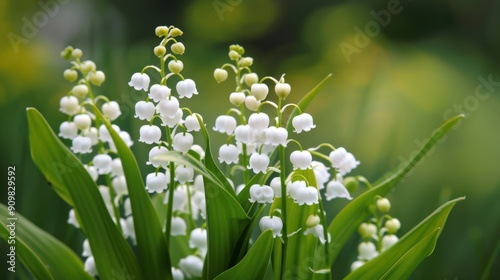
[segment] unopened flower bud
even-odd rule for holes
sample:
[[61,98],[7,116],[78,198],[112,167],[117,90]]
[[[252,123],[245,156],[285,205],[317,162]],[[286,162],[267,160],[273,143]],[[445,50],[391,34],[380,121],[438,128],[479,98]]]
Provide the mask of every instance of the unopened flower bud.
[[230,59],[235,61],[239,59],[240,58],[240,54],[236,51],[234,50],[229,51],[229,55],[228,53]]
[[386,198],[381,198],[377,200],[376,204],[379,211],[384,213],[389,212],[391,206],[390,201]]
[[386,221],[385,224],[385,228],[386,228],[388,233],[390,234],[394,234],[400,229],[401,225],[401,224],[399,220],[395,218],[393,218],[391,219]]
[[244,76],[244,81],[248,86],[252,86],[253,84],[258,82],[258,75],[255,73],[249,73]]
[[60,55],[63,59],[68,60],[71,58],[72,51],[75,49],[71,46],[67,46],[63,51],[61,51]]
[[94,72],[91,72],[89,75],[89,79],[91,83],[97,86],[100,86],[105,80],[105,75],[103,71],[98,71]]
[[347,177],[343,179],[343,184],[349,192],[350,193],[354,193],[359,187],[359,183],[357,179],[353,177]]
[[182,42],[178,42],[171,45],[171,50],[174,54],[178,54],[182,55],[185,51],[185,47]]
[[66,69],[63,74],[65,79],[69,82],[72,82],[76,80],[78,76],[78,75],[77,71],[69,69]]
[[258,108],[261,102],[254,97],[253,95],[247,95],[245,99],[245,105],[249,110],[253,111],[257,111]]
[[166,36],[168,36],[169,32],[169,30],[167,26],[160,26],[156,27],[155,31],[155,35],[159,37]]
[[88,73],[94,71],[96,71],[96,66],[94,62],[92,61],[89,60],[82,62],[81,67],[82,68],[80,68],[83,73]]
[[253,58],[249,57],[245,57],[241,58],[238,62],[239,66],[242,67],[248,67],[252,65],[253,63]]
[[377,228],[374,224],[368,223],[363,223],[358,227],[358,231],[362,238],[368,239],[373,237],[376,233],[377,232]]
[[71,52],[71,56],[76,59],[78,59],[82,57],[83,53],[81,49],[75,48],[77,49],[75,49]]
[[160,57],[162,57],[166,52],[166,48],[163,46],[157,46],[154,48],[154,52],[155,56]]
[[175,27],[171,29],[169,33],[170,38],[171,37],[175,37],[180,36],[184,33],[178,28]]
[[269,90],[267,85],[263,83],[253,83],[251,87],[251,92],[254,97],[258,100],[264,100],[267,96]]
[[72,91],[73,95],[79,98],[84,98],[88,93],[88,87],[86,85],[82,84],[81,84],[73,87]]
[[245,52],[243,47],[239,45],[235,44],[234,44],[229,47],[230,52],[231,51],[236,51],[238,54],[243,55],[244,53]]
[[180,73],[183,69],[183,65],[182,61],[178,60],[171,60],[168,64],[168,68],[171,72],[176,74]]
[[310,228],[314,227],[320,223],[320,218],[316,215],[310,215],[306,221],[306,225],[309,229]]
[[284,99],[288,96],[291,90],[291,88],[289,84],[288,83],[284,83],[278,82],[275,87],[275,91],[278,97]]
[[232,94],[231,92],[229,99],[232,105],[239,106],[244,103],[246,99],[245,98],[245,94],[242,92],[233,92]]
[[225,70],[221,68],[216,68],[214,72],[214,79],[219,83],[220,83],[226,80],[228,76],[228,72]]

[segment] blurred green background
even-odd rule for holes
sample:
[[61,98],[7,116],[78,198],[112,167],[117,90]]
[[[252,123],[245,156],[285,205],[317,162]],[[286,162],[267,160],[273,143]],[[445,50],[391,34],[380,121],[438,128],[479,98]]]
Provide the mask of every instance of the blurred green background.
[[[492,0],[428,1],[366,1],[286,1],[254,0],[152,1],[2,0],[0,6],[0,113],[3,135],[0,139],[2,176],[6,176],[8,166],[16,166],[16,210],[81,253],[82,234],[66,223],[69,208],[59,199],[32,162],[29,154],[25,108],[31,106],[38,108],[56,131],[66,116],[57,111],[59,99],[71,88],[61,75],[69,65],[59,57],[59,52],[68,44],[82,48],[85,58],[94,60],[108,77],[100,92],[121,103],[123,115],[117,122],[137,140],[140,122],[132,118],[134,105],[139,96],[127,85],[131,74],[156,61],[151,49],[159,42],[153,33],[157,25],[174,25],[185,31],[182,40],[186,47],[183,74],[196,80],[200,95],[186,103],[202,114],[208,126],[213,126],[215,118],[229,107],[228,96],[234,86],[229,82],[218,85],[212,78],[213,69],[226,62],[228,44],[240,43],[254,59],[253,69],[261,76],[270,75],[277,77],[284,73],[292,88],[289,100],[296,101],[330,72],[334,75],[307,111],[315,117],[316,129],[298,138],[311,147],[323,142],[346,147],[362,162],[353,174],[361,174],[373,181],[408,160],[421,144],[444,119],[463,112],[467,118],[389,195],[393,206],[392,215],[402,220],[402,233],[406,232],[446,200],[462,196],[468,196],[452,212],[434,253],[414,272],[413,279],[480,279],[490,259],[494,263],[489,279],[500,279],[500,258],[491,258],[500,241],[500,67],[500,2]],[[346,274],[357,252],[345,250],[334,267],[334,278],[338,279]],[[146,162],[148,147],[136,141],[133,149],[140,162]],[[5,243],[1,242],[1,275],[5,275]],[[333,214],[346,202],[333,200],[328,211]],[[6,203],[6,184],[4,179],[0,201]],[[25,279],[25,274],[20,269],[15,278]],[[353,238],[350,246],[356,246],[357,238]]]

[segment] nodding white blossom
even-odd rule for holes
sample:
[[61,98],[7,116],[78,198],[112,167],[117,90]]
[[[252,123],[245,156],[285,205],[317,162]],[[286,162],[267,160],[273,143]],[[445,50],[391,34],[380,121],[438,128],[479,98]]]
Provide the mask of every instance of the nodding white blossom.
[[123,195],[127,194],[128,192],[126,181],[126,179],[124,175],[119,175],[121,176],[117,176],[112,180],[111,185],[113,188],[117,197],[121,197]]
[[163,116],[167,116],[168,117],[173,118],[176,116],[178,109],[179,111],[180,105],[178,99],[173,96],[170,96],[169,98],[162,100],[158,103],[157,108],[158,112]]
[[[311,234],[316,237],[318,238],[322,245],[326,243],[326,239],[324,235],[324,229],[322,224],[318,224],[316,225],[308,228],[304,231],[304,235],[307,235]],[[328,234],[328,239],[330,242],[331,238],[331,237],[329,233]]]
[[242,92],[232,92],[229,97],[229,99],[230,103],[236,106],[239,106],[245,102],[246,94]]
[[[172,211],[176,212],[177,211],[183,213],[188,213],[188,199],[187,195],[188,191],[188,186],[184,185],[180,185],[175,188],[174,192],[173,199]],[[168,189],[164,199],[164,204],[167,204],[169,200],[169,195],[170,189]]]
[[131,215],[132,211],[130,198],[129,200],[128,196],[127,199],[126,197],[123,204],[124,212],[125,216],[127,216]]
[[183,153],[187,153],[189,151],[193,144],[193,136],[189,133],[177,133],[173,138],[173,148],[174,150],[179,151]]
[[274,195],[276,198],[280,198],[281,196],[281,181],[280,177],[276,177],[272,179],[270,183],[270,187],[273,189]]
[[349,192],[343,184],[339,181],[335,180],[331,180],[327,185],[326,188],[325,197],[326,195],[326,200],[331,200],[335,198],[345,198],[349,200],[353,200]]
[[306,188],[307,186],[306,182],[302,180],[298,180],[296,181],[289,181],[287,184],[287,194],[294,199],[295,199],[296,195],[296,191],[301,188]]
[[399,240],[397,236],[393,234],[386,234],[382,239],[382,244],[381,251],[383,252],[391,247],[395,244],[396,244],[398,240]]
[[128,84],[136,90],[141,90],[148,91],[150,80],[149,76],[147,74],[143,73],[144,74],[138,73],[134,73],[131,78],[131,80]]
[[316,127],[313,122],[313,119],[311,115],[307,113],[303,113],[294,117],[292,120],[292,124],[295,129],[295,131],[293,132],[300,133],[305,130],[307,132]]
[[155,84],[151,86],[150,91],[148,95],[154,102],[160,102],[161,100],[165,100],[171,93],[171,89],[164,85],[156,84]]
[[186,80],[179,81],[176,86],[176,89],[181,99],[182,97],[190,98],[194,95],[193,94],[197,95],[198,93],[197,91],[195,82],[191,79],[184,79]]
[[166,147],[162,146],[155,146],[150,150],[149,155],[149,161],[146,162],[147,165],[151,165],[156,168],[160,166],[164,167],[165,169],[168,165],[168,161],[156,158],[159,156],[168,153],[168,149]]
[[187,225],[186,225],[185,221],[181,217],[177,217],[173,216],[171,222],[171,230],[170,235],[173,236],[185,236],[186,234]]
[[63,138],[68,139],[72,139],[76,137],[78,133],[78,129],[77,125],[73,122],[70,122],[66,121],[62,123],[61,124],[59,130],[60,131],[58,135]]
[[268,115],[264,113],[254,113],[249,117],[248,122],[248,124],[252,129],[257,130],[261,130],[266,129],[269,125],[270,120]]
[[72,91],[73,95],[79,98],[85,98],[87,95],[89,91],[87,85],[83,84],[78,84],[80,85],[76,85],[73,87],[71,93]]
[[76,218],[75,211],[76,210],[72,209],[69,211],[69,215],[68,218],[67,223],[72,225],[76,228],[80,228],[80,226]]
[[179,262],[179,266],[180,268],[188,278],[197,277],[201,277],[202,275],[203,269],[203,265],[204,263],[202,259],[197,256],[193,255],[190,255],[181,259]]
[[138,118],[141,120],[145,120],[150,121],[153,116],[154,116],[155,112],[155,107],[154,103],[150,102],[142,101],[140,101],[135,104],[135,113],[134,117]]
[[[110,134],[109,133],[109,132],[104,124],[102,124],[99,128],[99,137],[101,141],[106,142],[112,142],[112,139]],[[114,131],[118,133],[121,131],[119,127],[118,126],[113,124],[112,127]]]
[[112,168],[112,158],[107,154],[99,154],[95,156],[94,157],[92,161],[94,166],[96,167],[98,174],[107,174],[111,172]]
[[207,250],[207,231],[204,229],[200,228],[196,228],[191,232],[189,240],[189,247],[194,249],[195,248],[199,250],[199,251],[206,252]]
[[274,193],[272,188],[268,186],[264,185],[262,186],[258,184],[255,184],[251,186],[249,191],[250,195],[249,201],[252,203],[256,202],[261,203],[272,203],[274,199]]
[[184,275],[182,271],[181,270],[174,267],[171,268],[171,269],[173,280],[184,280]]
[[79,99],[74,96],[65,96],[61,98],[60,103],[60,111],[63,113],[71,116],[77,114],[80,110]]
[[[256,152],[258,144],[253,143],[249,143],[247,144],[246,145],[246,155],[250,155]],[[241,142],[237,142],[236,144],[238,148],[240,154],[242,154],[244,153],[243,148],[243,144]]]
[[225,133],[229,135],[233,134],[234,130],[236,127],[236,120],[233,116],[221,115],[223,116],[218,116],[215,120],[215,125],[213,129],[221,133]]
[[157,173],[153,172],[153,173],[148,174],[146,178],[146,188],[150,193],[155,192],[160,193],[167,188],[167,182],[168,184],[167,178],[165,174],[159,172]]
[[234,132],[236,141],[246,144],[248,144],[252,142],[252,130],[249,125],[240,125],[236,127]]
[[330,172],[329,174],[328,169],[322,162],[316,161],[312,161],[311,164],[312,169],[313,169],[318,187],[320,190],[324,188],[324,184],[327,183],[330,177]]
[[377,256],[379,254],[374,243],[370,242],[361,242],[358,246],[358,259],[361,260],[369,261],[370,260]]
[[310,152],[308,151],[295,151],[291,153],[290,158],[294,170],[299,169],[303,170],[308,169],[311,165],[312,160],[312,156]]
[[229,144],[225,144],[220,147],[219,152],[219,159],[220,163],[225,162],[228,164],[234,163],[238,163],[239,160],[238,155],[239,151],[237,147],[235,145]]
[[82,248],[83,248],[81,256],[82,255],[84,257],[88,257],[92,255],[90,246],[89,241],[88,239],[85,239],[83,243]]
[[279,98],[285,99],[289,94],[291,90],[291,86],[287,83],[278,82],[275,86],[275,92]]
[[140,129],[140,135],[139,142],[143,142],[147,144],[160,143],[161,133],[161,131],[159,127],[154,125],[143,125]]
[[114,101],[109,101],[111,102],[104,103],[102,106],[102,110],[103,114],[109,118],[112,121],[116,120],[121,114],[121,111],[118,103]]
[[133,216],[129,215],[125,220],[125,225],[123,228],[123,232],[126,237],[131,239],[133,243],[133,244],[137,244],[134,225],[133,218]]
[[191,115],[190,115],[185,118],[184,125],[186,128],[186,129],[188,132],[193,131],[199,131],[201,128],[200,123],[197,116],[199,116],[202,122],[203,122],[203,117],[202,119],[201,115],[195,113]]
[[296,190],[294,199],[297,204],[299,205],[308,204],[306,205],[318,204],[319,202],[319,193],[316,187],[309,186],[304,188],[299,188]]
[[281,231],[283,226],[282,220],[278,217],[274,216],[272,217],[268,216],[264,216],[260,219],[259,224],[259,226],[262,232],[268,229],[272,229],[273,233],[273,237],[275,238],[276,236],[281,237],[282,235]]
[[288,136],[288,131],[284,128],[280,127],[270,126],[266,131],[266,144],[272,145],[275,146],[281,145],[285,147],[286,147],[286,143]]
[[251,85],[251,91],[252,95],[256,98],[256,100],[262,101],[263,100],[267,97],[269,90],[268,86],[266,84],[262,83],[255,83]]
[[94,166],[90,166],[85,164],[84,166],[87,171],[95,183],[95,181],[97,181],[99,175],[96,168]]
[[120,131],[119,134],[120,137],[123,141],[127,147],[131,147],[133,145],[133,141],[132,141],[129,133],[125,131]]
[[354,261],[351,265],[351,271],[353,271],[357,269],[366,263],[364,262],[366,261],[356,260],[358,261]]
[[180,183],[183,184],[187,182],[192,182],[194,178],[194,169],[188,166],[180,165],[176,167],[175,172],[175,177],[174,179]]
[[247,108],[252,111],[257,111],[257,110],[261,103],[261,101],[257,100],[254,95],[249,95],[245,97],[245,101],[244,101],[246,108]]
[[331,162],[333,167],[338,169],[340,173],[340,174],[344,175],[350,172],[350,171],[358,166],[360,162],[356,160],[354,156],[346,151],[345,148],[340,147],[330,153],[329,156]]
[[81,130],[86,130],[90,128],[92,123],[92,121],[91,117],[87,114],[77,114],[79,115],[75,115],[73,119],[73,123]]
[[84,270],[88,273],[93,276],[97,276],[98,275],[97,270],[95,263],[94,257],[93,256],[89,256],[85,261],[84,266]]
[[266,173],[268,166],[269,166],[270,160],[268,156],[264,154],[253,153],[250,157],[249,162],[249,167],[247,167],[251,169],[255,172],[253,173],[258,173],[263,172],[261,173]]
[[195,152],[199,155],[202,160],[205,158],[205,151],[201,146],[197,144],[193,144],[190,149],[190,150]]
[[79,153],[84,154],[93,152],[92,151],[92,142],[91,138],[84,136],[76,136],[72,141],[72,145],[71,150],[75,153]]
[[167,126],[171,128],[175,127],[177,124],[181,124],[182,122],[183,110],[179,108],[175,114],[175,116],[174,117],[170,117],[163,115],[161,115],[162,122],[162,126]]
[[99,134],[98,129],[94,127],[90,127],[88,130],[82,131],[82,135],[87,137],[91,138],[92,145],[96,145],[98,142],[99,138]]
[[124,173],[122,163],[120,158],[116,158],[112,160],[112,164],[111,175],[114,176],[120,176],[124,175]]
[[244,75],[244,81],[248,86],[252,86],[253,84],[258,82],[258,75],[255,73],[248,73]]

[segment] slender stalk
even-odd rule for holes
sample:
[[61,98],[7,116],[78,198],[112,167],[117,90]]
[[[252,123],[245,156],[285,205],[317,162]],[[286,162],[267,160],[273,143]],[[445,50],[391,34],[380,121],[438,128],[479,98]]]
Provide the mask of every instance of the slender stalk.
[[[283,279],[285,273],[287,250],[288,241],[287,222],[287,193],[285,181],[286,179],[285,151],[285,147],[281,145],[279,147],[280,175],[281,191],[282,205],[281,212],[283,227],[283,232],[282,236],[283,242],[282,248],[281,265],[281,276]],[[282,100],[283,99],[279,98],[278,103],[277,113],[278,119],[277,127],[281,127],[282,121],[282,115],[281,110],[282,104]]]
[[[173,205],[175,186],[175,163],[173,162],[169,162],[170,181],[168,185],[168,200],[167,207],[166,226],[166,230],[165,232],[167,247],[169,247],[170,239],[171,225],[173,210]],[[173,150],[172,139],[169,127],[167,125],[166,127],[166,132],[168,147],[169,150]]]

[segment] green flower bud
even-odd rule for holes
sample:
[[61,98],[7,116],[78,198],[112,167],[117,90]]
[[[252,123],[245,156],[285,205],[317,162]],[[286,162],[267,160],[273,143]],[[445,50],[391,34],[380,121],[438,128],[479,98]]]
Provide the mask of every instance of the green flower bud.
[[183,69],[183,65],[182,61],[178,60],[171,60],[168,64],[168,68],[172,73],[176,74],[180,73]]
[[74,48],[71,46],[67,46],[60,54],[63,59],[68,60],[71,58],[71,55]]
[[65,79],[70,82],[72,82],[76,80],[78,76],[78,75],[77,71],[69,69],[66,69],[63,74]]
[[287,83],[278,82],[275,87],[275,91],[278,97],[284,99],[288,96],[291,90],[291,86]]
[[258,82],[258,75],[255,73],[249,73],[244,75],[244,81],[247,85],[248,86],[252,86],[253,84]]
[[166,26],[158,26],[157,28],[156,26],[155,32],[156,36],[160,37],[167,36],[168,36],[169,32],[169,28]]
[[93,72],[89,73],[89,79],[91,83],[97,86],[100,86],[105,80],[105,76],[104,72],[100,71],[95,71],[97,72]]
[[71,56],[76,59],[78,59],[82,57],[83,53],[81,49],[75,48],[77,49],[75,49],[71,52]]
[[239,59],[241,55],[236,51],[235,50],[231,50],[228,55],[230,59],[235,61]]
[[391,219],[386,221],[385,223],[385,227],[388,233],[390,234],[394,234],[400,229],[401,225],[400,221],[398,219],[394,218]]
[[72,88],[72,92],[75,97],[80,98],[85,98],[88,93],[88,88],[86,85],[82,84],[78,85],[77,85]]
[[368,223],[363,223],[358,227],[358,231],[362,238],[368,239],[372,237],[376,234],[377,230],[377,228],[374,224]]
[[84,74],[91,72],[96,71],[96,66],[94,62],[89,60],[82,62],[80,69]]
[[306,226],[309,228],[310,228],[314,227],[320,223],[320,218],[316,215],[311,215],[307,218],[306,222]]
[[178,28],[175,27],[171,29],[169,33],[169,36],[172,37],[177,37],[182,35],[184,33]]
[[390,201],[386,198],[381,198],[377,200],[376,204],[379,211],[384,213],[389,212],[391,206]]
[[244,52],[245,52],[243,47],[239,45],[235,44],[234,44],[229,47],[230,52],[231,51],[236,51],[240,56],[244,54]]
[[154,48],[154,52],[155,56],[160,57],[162,57],[166,52],[166,48],[163,46],[157,46]]
[[216,68],[214,72],[214,79],[219,83],[220,83],[226,80],[228,76],[228,72],[225,70],[221,68]]
[[253,63],[253,58],[249,57],[245,57],[241,58],[238,62],[239,66],[242,67],[248,67],[252,65]]
[[343,184],[349,192],[351,194],[355,192],[359,187],[359,183],[357,179],[353,177],[347,177],[343,179]]
[[178,42],[171,45],[171,50],[174,54],[178,54],[182,55],[185,51],[185,47],[182,42]]

